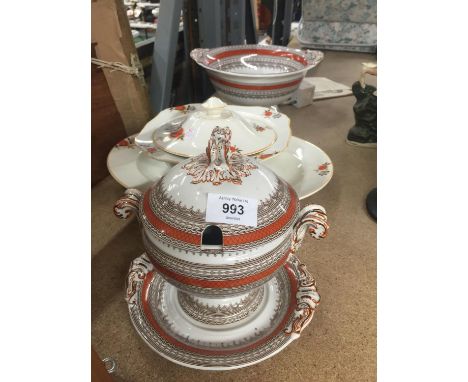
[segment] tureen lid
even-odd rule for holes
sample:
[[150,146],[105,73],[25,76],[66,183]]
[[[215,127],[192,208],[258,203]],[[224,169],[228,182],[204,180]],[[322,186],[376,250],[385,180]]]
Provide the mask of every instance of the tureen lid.
[[277,136],[274,130],[260,126],[246,114],[242,115],[231,108],[226,108],[226,104],[218,98],[212,96],[198,108],[184,110],[182,115],[165,122],[157,128],[153,136],[154,144],[163,150],[179,156],[188,157],[198,155],[204,151],[213,130],[217,127],[229,127],[232,132],[231,146],[246,155],[252,155],[263,151],[270,147],[276,140]]
[[227,127],[214,127],[205,153],[185,160],[172,168],[161,180],[148,190],[144,196],[142,206],[142,221],[161,241],[170,246],[188,251],[199,251],[203,241],[203,234],[206,228],[214,224],[206,220],[207,197],[209,193],[223,194],[254,199],[258,200],[257,227],[236,224],[214,223],[222,232],[222,246],[224,251],[244,249],[249,250],[283,236],[293,223],[298,214],[299,204],[297,195],[292,187],[255,159],[239,153],[231,144],[231,137],[235,134]]

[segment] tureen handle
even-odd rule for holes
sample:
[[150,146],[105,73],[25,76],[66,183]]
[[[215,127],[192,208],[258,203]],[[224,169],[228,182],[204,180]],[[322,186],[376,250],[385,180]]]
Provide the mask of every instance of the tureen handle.
[[286,328],[284,331],[285,334],[290,336],[294,339],[298,338],[305,327],[309,324],[313,317],[316,308],[320,301],[320,296],[317,290],[314,279],[305,266],[296,256],[292,255],[289,260],[289,262],[298,277],[298,288],[296,294],[296,308],[294,311],[294,318]]
[[152,271],[154,267],[149,259],[147,254],[144,254],[137,258],[132,261],[127,275],[126,286],[126,295],[125,299],[128,303],[132,305],[136,303],[136,293],[141,287],[141,285],[147,274]]
[[114,214],[118,217],[122,219],[127,219],[133,213],[135,213],[138,219],[140,218],[139,213],[139,208],[143,195],[143,193],[137,189],[126,189],[124,196],[117,200],[117,201],[114,205]]
[[209,51],[211,49],[203,48],[195,48],[197,49],[193,49],[190,53],[191,58],[197,62],[197,63],[200,62],[204,63],[205,60],[206,62],[206,58],[204,57],[205,53]]
[[298,218],[293,227],[293,234],[291,248],[291,253],[295,253],[299,248],[306,233],[307,230],[310,235],[316,239],[320,239],[327,236],[329,227],[327,223],[327,217],[325,209],[319,205],[310,205],[305,207],[301,210]]
[[318,65],[323,59],[324,57],[324,53],[320,51],[307,49],[302,51],[305,53],[305,57],[308,63],[307,63],[309,67]]

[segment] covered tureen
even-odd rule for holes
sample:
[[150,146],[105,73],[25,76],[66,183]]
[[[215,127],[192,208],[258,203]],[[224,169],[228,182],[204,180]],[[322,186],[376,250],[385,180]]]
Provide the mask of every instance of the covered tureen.
[[[213,131],[205,153],[186,160],[175,166],[144,194],[135,189],[129,189],[115,205],[115,213],[118,217],[127,218],[130,212],[135,211],[142,225],[144,247],[155,269],[180,290],[202,296],[229,296],[242,294],[266,282],[286,261],[291,253],[295,254],[307,230],[315,238],[324,237],[327,232],[326,211],[319,205],[310,205],[300,210],[298,197],[292,187],[254,159],[231,150],[231,130],[227,127],[216,127]],[[206,217],[208,194],[228,195],[257,200],[257,219],[256,226],[209,222]]]
[[298,337],[311,320],[316,306],[321,301],[312,277],[294,254],[308,231],[315,239],[326,236],[328,228],[325,210],[319,205],[310,205],[300,210],[297,194],[289,184],[261,165],[260,161],[231,149],[231,129],[217,126],[213,130],[205,153],[185,160],[175,166],[144,194],[135,189],[128,189],[123,197],[115,203],[114,212],[119,218],[126,218],[134,211],[140,220],[146,253],[132,261],[127,278],[126,298],[133,325],[145,342],[160,355],[179,364],[200,369],[223,370],[248,366],[273,356]]

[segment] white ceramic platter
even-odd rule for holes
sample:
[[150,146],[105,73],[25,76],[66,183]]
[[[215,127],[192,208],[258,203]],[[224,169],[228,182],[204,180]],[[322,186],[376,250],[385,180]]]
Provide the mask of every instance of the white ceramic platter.
[[[134,135],[121,141],[113,147],[108,156],[107,161],[107,166],[110,174],[118,183],[127,188],[137,187],[142,189],[149,187],[155,181],[159,180],[174,164],[178,163],[178,160],[170,162],[170,155],[161,150],[155,150],[150,147],[148,151],[137,146],[134,142]],[[159,160],[158,155],[163,156],[165,160]]]
[[308,197],[319,191],[327,185],[333,176],[333,165],[331,160],[327,154],[318,147],[309,142],[293,136],[290,140],[287,149],[281,152],[270,159],[263,162],[264,165],[272,170],[279,176],[288,182],[294,188],[298,195],[300,200]]
[[[283,151],[261,162],[289,183],[296,191],[301,200],[319,191],[326,186],[333,176],[333,165],[327,154],[315,145],[296,137],[291,137],[288,147]],[[116,145],[109,153],[107,161],[108,169],[113,178],[125,188],[138,188],[144,190],[154,182],[159,180],[174,164],[157,159],[159,155],[167,155],[161,151],[148,152],[135,145],[133,135]]]
[[275,355],[300,336],[301,331],[309,324],[320,299],[315,286],[315,281],[305,267],[295,256],[291,255],[288,261],[263,288],[263,298],[257,309],[244,319],[231,324],[218,326],[200,323],[191,318],[182,308],[177,289],[162,278],[154,269],[147,255],[143,254],[132,262],[127,278],[126,298],[131,320],[136,330],[149,347],[163,357],[178,364],[192,368],[210,370],[228,370],[252,365]]

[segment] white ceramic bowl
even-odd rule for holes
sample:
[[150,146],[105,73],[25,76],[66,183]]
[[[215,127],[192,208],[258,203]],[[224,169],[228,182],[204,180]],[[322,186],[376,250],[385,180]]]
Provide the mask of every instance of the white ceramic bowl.
[[222,47],[211,49],[195,49],[191,51],[191,57],[201,66],[206,69],[209,77],[214,87],[226,100],[239,105],[268,106],[284,103],[289,101],[307,72],[322,61],[324,55],[320,51],[292,49],[286,47],[270,45],[239,45]]

